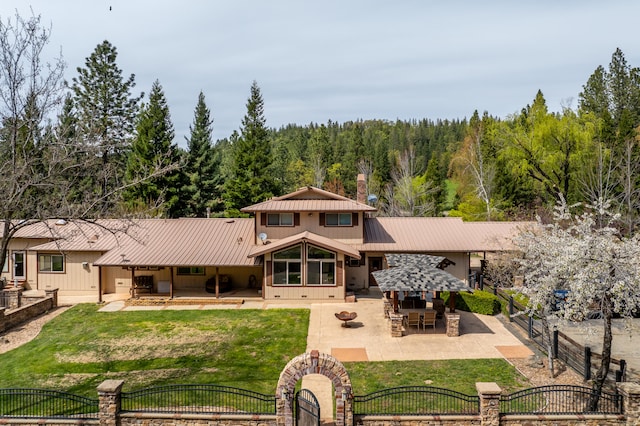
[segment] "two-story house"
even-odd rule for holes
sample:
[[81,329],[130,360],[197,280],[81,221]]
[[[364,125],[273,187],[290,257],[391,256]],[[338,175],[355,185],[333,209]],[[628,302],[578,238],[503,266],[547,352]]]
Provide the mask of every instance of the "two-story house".
[[[364,181],[359,176],[357,201],[312,186],[244,208],[251,218],[150,219],[134,221],[111,221],[107,223],[57,222],[33,225],[32,232],[26,228],[11,241],[9,258],[2,273],[8,283],[16,282],[28,289],[43,290],[58,288],[61,295],[89,295],[101,300],[103,295],[117,293],[150,296],[179,297],[236,294],[241,291],[268,299],[343,300],[347,293],[375,285],[370,272],[385,268],[384,255],[390,253],[421,253],[444,256],[452,262],[446,271],[463,281],[468,279],[471,254],[506,249],[522,222],[464,222],[458,218],[404,217],[374,217],[376,209],[365,202]],[[131,292],[141,281],[145,284],[144,292]]]

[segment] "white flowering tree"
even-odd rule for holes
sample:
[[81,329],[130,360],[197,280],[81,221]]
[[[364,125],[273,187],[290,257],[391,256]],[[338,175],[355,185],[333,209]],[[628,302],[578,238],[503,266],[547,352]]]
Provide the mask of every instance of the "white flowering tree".
[[[523,291],[529,298],[529,309],[544,318],[557,318],[570,321],[579,321],[585,318],[594,310],[601,311],[603,319],[603,342],[602,361],[592,385],[599,395],[609,371],[612,345],[612,318],[614,313],[624,317],[631,317],[634,311],[640,308],[640,238],[636,235],[632,237],[622,236],[612,224],[618,217],[608,214],[608,202],[584,209],[581,214],[572,214],[571,210],[579,206],[568,206],[562,199],[556,208],[554,222],[522,233],[515,242],[524,254],[520,262],[525,279]],[[565,303],[555,309],[556,298],[553,292],[558,289],[569,290]]]

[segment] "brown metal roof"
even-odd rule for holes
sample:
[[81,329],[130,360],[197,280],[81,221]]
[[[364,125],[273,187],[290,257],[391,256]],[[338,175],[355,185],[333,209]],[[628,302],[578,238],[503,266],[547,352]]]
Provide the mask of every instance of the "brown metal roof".
[[348,198],[326,191],[313,187],[304,187],[295,192],[279,197],[275,197],[269,200],[250,206],[240,209],[244,212],[344,212],[375,211],[375,208]]
[[466,252],[503,250],[512,248],[510,241],[520,227],[531,226],[533,222],[464,222],[459,218],[409,217],[380,217],[365,219],[365,236],[363,244],[354,246],[361,251],[400,252],[416,253],[421,252]]
[[255,257],[284,248],[303,241],[307,241],[313,244],[326,249],[343,253],[355,258],[360,259],[360,253],[351,246],[340,242],[305,230],[304,232],[281,239],[269,244],[255,246],[248,256]]
[[256,260],[248,257],[250,250],[254,245],[253,240],[254,220],[245,218],[227,219],[220,218],[206,219],[153,219],[140,221],[139,241],[130,240],[118,247],[114,248],[93,263],[100,266],[127,265],[148,266],[256,266]]

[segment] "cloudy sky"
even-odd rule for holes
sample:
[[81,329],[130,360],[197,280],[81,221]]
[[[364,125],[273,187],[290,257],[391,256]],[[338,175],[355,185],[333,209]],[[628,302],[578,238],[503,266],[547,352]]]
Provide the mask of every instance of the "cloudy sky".
[[502,118],[516,112],[532,101],[538,89],[542,90],[551,111],[560,111],[563,105],[575,107],[581,87],[599,64],[607,67],[616,48],[621,48],[630,66],[640,66],[637,19],[640,15],[640,2],[611,0],[605,2],[584,0],[544,1],[315,0],[173,0],[1,0],[0,15],[4,21],[13,14],[30,15],[30,9],[52,27],[51,48],[60,49],[68,65],[67,76],[70,80],[99,43],[106,39],[118,48],[117,62],[125,75],[136,74],[137,90],[148,93],[154,80],[159,79],[169,103],[178,143],[185,146],[199,91],[203,90],[214,121],[214,140],[224,138],[240,128],[253,79],[262,90],[267,126],[276,128],[292,123],[301,124],[368,119],[447,119],[469,117],[476,109]]

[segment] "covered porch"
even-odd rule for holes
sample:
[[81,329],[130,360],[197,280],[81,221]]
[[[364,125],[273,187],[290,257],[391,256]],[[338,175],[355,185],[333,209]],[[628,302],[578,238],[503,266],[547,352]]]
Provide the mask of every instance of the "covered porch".
[[[444,319],[446,334],[450,337],[459,336],[460,324],[460,315],[455,312],[455,297],[457,292],[471,290],[464,282],[442,269],[454,263],[444,257],[421,254],[395,254],[385,254],[386,269],[372,272],[372,276],[385,296],[384,301],[384,312],[391,322],[391,336],[396,337],[401,337],[406,334],[408,327],[416,327],[425,329],[427,325],[437,328],[437,318]],[[440,294],[443,290],[451,293],[448,312],[447,312]]]

